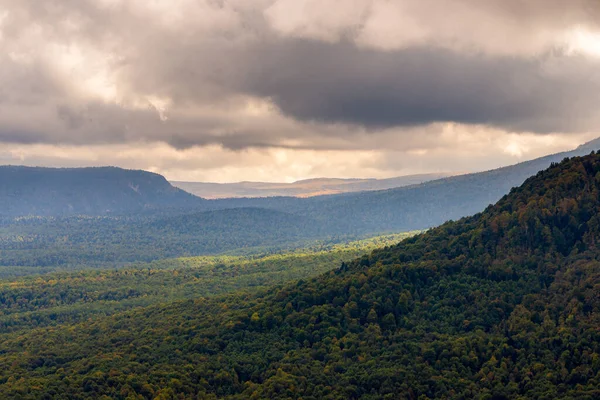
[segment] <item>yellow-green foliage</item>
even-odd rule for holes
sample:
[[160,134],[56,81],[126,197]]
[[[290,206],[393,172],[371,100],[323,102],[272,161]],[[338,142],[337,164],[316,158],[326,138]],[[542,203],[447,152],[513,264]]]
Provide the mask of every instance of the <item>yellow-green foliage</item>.
[[376,248],[394,244],[417,232],[409,232],[382,236],[341,244],[314,243],[309,247],[285,253],[250,256],[233,256],[229,255],[192,257],[162,260],[149,263],[139,263],[131,267],[114,270],[85,270],[69,273],[56,273],[13,279],[0,280],[0,331],[10,331],[37,326],[52,325],[64,322],[75,322],[97,314],[104,315],[140,306],[145,306],[156,303],[221,294],[239,290],[261,289],[288,281],[310,277],[338,267],[344,261],[349,261]]

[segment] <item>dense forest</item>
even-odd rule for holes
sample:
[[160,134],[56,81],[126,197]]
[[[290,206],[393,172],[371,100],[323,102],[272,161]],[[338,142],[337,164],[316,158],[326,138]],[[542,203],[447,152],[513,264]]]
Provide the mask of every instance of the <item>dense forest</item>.
[[97,315],[107,315],[137,307],[183,299],[212,296],[237,291],[246,291],[262,289],[289,281],[311,277],[336,268],[340,265],[377,248],[393,244],[417,232],[382,236],[341,244],[334,244],[330,242],[315,242],[304,248],[281,253],[246,256],[219,255],[160,260],[147,263],[136,263],[121,269],[85,269],[74,272],[60,272],[32,275],[30,268],[21,269],[15,267],[0,269],[0,292],[0,332],[15,331],[70,322],[84,321]]
[[[40,267],[59,266],[78,269],[83,265],[101,267],[106,266],[111,267],[137,261],[150,261],[164,258],[213,254],[235,251],[245,254],[301,247],[317,239],[339,242],[348,239],[351,235],[342,236],[333,234],[334,230],[309,218],[279,211],[256,208],[218,210],[171,216],[79,216],[43,218],[20,218],[0,227],[0,266],[35,266]],[[350,238],[360,238],[357,234]]]
[[439,227],[360,257],[318,277],[299,281],[259,293],[240,293],[153,306],[76,324],[35,329],[29,332],[3,335],[0,344],[0,397],[19,399],[59,398],[98,399],[298,398],[307,399],[388,399],[467,398],[492,399],[534,398],[594,399],[600,397],[600,253],[597,246],[600,235],[600,155],[592,154],[586,157],[567,159],[534,176],[483,212]]

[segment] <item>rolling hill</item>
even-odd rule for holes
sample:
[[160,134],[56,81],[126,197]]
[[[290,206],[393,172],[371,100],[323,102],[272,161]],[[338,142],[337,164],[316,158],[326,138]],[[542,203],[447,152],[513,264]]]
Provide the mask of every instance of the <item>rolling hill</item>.
[[[301,198],[286,196],[255,198],[202,199],[170,185],[164,177],[149,172],[125,170],[113,167],[68,169],[31,168],[27,167],[0,167],[0,199],[5,206],[0,211],[0,218],[27,215],[52,216],[79,215],[118,215],[144,213],[144,218],[154,215],[158,217],[171,215],[240,208],[261,208],[294,214],[327,226],[328,233],[369,234],[388,231],[402,231],[427,228],[480,211],[537,172],[564,158],[584,155],[600,147],[600,139],[582,145],[573,151],[560,153],[489,171],[462,175],[428,181],[424,183],[384,190],[374,190]],[[367,189],[368,182],[356,183]]]
[[0,341],[0,395],[6,398],[114,398],[329,399],[407,399],[448,398],[506,399],[519,398],[560,399],[591,399],[600,397],[600,250],[600,154],[562,161],[537,174],[483,212],[437,228],[365,256],[319,277],[290,284],[259,294],[242,294],[156,306],[78,325],[34,330],[26,334],[4,335]]

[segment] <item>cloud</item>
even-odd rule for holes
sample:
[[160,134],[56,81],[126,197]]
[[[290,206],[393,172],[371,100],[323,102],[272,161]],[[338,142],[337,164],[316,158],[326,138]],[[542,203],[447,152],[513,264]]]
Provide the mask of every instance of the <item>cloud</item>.
[[451,124],[436,127],[433,133],[415,133],[413,142],[400,143],[389,140],[398,137],[389,131],[381,142],[367,146],[368,138],[364,138],[353,151],[345,150],[278,148],[269,147],[232,150],[215,144],[177,149],[165,143],[152,143],[136,142],[123,144],[67,145],[43,144],[16,144],[0,143],[0,164],[16,164],[38,166],[71,167],[113,165],[135,169],[142,169],[160,173],[172,180],[207,181],[211,182],[260,181],[293,181],[306,178],[327,177],[371,177],[382,178],[419,173],[450,171],[460,173],[490,169],[574,148],[577,144],[593,138],[593,134],[561,135],[510,134],[486,128]]
[[598,28],[600,19],[600,7],[595,0],[514,0],[473,2],[469,0],[404,0],[400,1],[378,0],[277,0],[264,12],[272,28],[282,36],[315,39],[331,42],[350,40],[361,46],[387,50],[395,50],[426,45],[462,51],[480,52],[497,55],[529,55],[540,54],[558,46],[565,46],[574,27],[593,30]]
[[[99,148],[103,146],[168,146],[179,155],[192,150],[204,156],[203,148],[218,148],[225,152],[259,151],[274,157],[276,151],[320,152],[376,152],[383,159],[396,152],[421,160],[438,153],[443,164],[459,147],[444,138],[450,125],[467,134],[468,143],[488,143],[504,137],[540,135],[574,143],[598,131],[600,116],[600,6],[596,0],[514,0],[475,2],[464,0],[203,0],[46,0],[0,0],[0,113],[0,142],[14,147],[45,145],[55,150],[64,146]],[[526,156],[522,143],[511,147],[509,152]]]
[[268,47],[261,58],[263,62],[245,74],[247,90],[256,95],[270,98],[286,114],[300,120],[312,120],[326,123],[339,122],[377,129],[395,126],[410,126],[449,121],[477,124],[487,124],[517,131],[533,131],[541,133],[585,130],[599,125],[597,106],[600,102],[600,60],[590,60],[581,56],[549,55],[543,58],[521,59],[456,53],[438,48],[414,48],[393,52],[384,52],[363,49],[344,43],[333,45],[321,42],[288,41],[277,48]]

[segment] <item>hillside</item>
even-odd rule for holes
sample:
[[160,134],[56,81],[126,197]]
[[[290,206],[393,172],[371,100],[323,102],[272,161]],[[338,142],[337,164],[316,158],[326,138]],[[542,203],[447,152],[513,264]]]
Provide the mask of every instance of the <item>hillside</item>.
[[600,252],[597,246],[600,235],[600,154],[562,161],[530,179],[482,213],[444,225],[390,247],[376,251],[317,278],[299,282],[257,295],[240,294],[211,300],[200,299],[154,307],[77,325],[35,330],[26,334],[4,335],[0,341],[0,396],[7,398],[138,398],[142,399],[191,398],[413,399],[442,398],[510,399],[514,398],[567,399],[591,399],[600,397]]
[[449,174],[436,173],[438,174],[417,174],[385,179],[346,179],[324,178],[302,180],[290,183],[249,182],[227,183],[219,183],[172,181],[173,185],[197,196],[208,199],[248,197],[265,197],[282,196],[303,197],[375,190],[381,190],[417,184],[449,176]]
[[513,188],[520,185],[529,177],[557,162],[567,157],[582,156],[600,148],[600,142],[596,140],[585,144],[572,151],[555,154],[510,166],[484,172],[462,175],[431,181],[418,185],[386,190],[313,197],[306,199],[284,198],[250,199],[233,199],[215,200],[208,203],[209,207],[224,208],[241,205],[274,209],[298,214],[326,224],[346,233],[363,234],[424,229],[482,211],[487,206],[496,202]]
[[0,216],[10,216],[33,215],[44,216],[75,215],[79,214],[92,215],[122,214],[167,207],[190,207],[199,205],[202,200],[172,186],[160,175],[144,171],[123,169],[111,167],[87,168],[44,168],[13,166],[0,166]]

